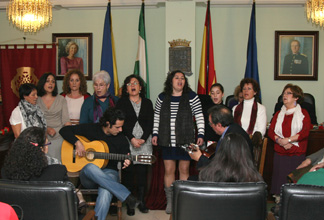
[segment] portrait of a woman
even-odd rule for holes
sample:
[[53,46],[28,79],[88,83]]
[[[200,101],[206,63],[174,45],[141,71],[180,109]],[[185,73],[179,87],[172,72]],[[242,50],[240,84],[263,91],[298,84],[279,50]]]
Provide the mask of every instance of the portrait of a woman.
[[76,42],[72,41],[69,41],[65,47],[65,50],[68,55],[65,58],[64,56],[60,58],[61,71],[60,75],[65,75],[69,70],[73,69],[77,69],[84,73],[83,63],[83,59],[81,57],[77,57],[75,56],[77,53],[79,49],[79,47]]

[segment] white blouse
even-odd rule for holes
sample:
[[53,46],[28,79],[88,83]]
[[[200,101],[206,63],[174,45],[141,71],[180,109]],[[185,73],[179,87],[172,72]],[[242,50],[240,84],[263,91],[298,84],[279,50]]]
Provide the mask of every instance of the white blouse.
[[72,124],[78,124],[80,119],[80,113],[82,105],[84,101],[84,96],[80,96],[82,97],[76,99],[72,98],[71,98],[66,95],[65,98],[67,102],[67,104],[69,116],[70,119]]

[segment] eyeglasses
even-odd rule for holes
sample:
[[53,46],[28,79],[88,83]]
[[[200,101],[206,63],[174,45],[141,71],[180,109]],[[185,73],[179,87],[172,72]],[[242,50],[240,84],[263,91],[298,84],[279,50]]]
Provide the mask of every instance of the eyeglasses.
[[294,93],[290,92],[284,92],[283,95],[292,95]]
[[129,86],[134,85],[135,86],[139,84],[138,82],[134,82],[132,83],[128,83],[125,85]]

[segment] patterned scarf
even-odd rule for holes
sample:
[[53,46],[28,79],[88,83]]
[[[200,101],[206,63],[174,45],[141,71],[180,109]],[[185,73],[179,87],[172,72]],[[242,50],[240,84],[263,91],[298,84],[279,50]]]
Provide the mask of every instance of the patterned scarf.
[[[254,102],[252,108],[252,109],[249,126],[246,132],[249,134],[253,134],[253,132],[256,120],[257,115],[258,107],[256,100],[254,98]],[[244,101],[243,100],[236,108],[234,114],[234,122],[242,126],[241,121],[242,114],[243,110]]]
[[38,127],[46,129],[47,125],[44,115],[44,113],[43,113],[38,105],[34,105],[25,100],[21,100],[18,104],[19,107],[21,112],[22,116],[27,128],[30,127]]
[[101,96],[97,96],[95,92],[94,95],[94,109],[93,113],[94,123],[100,122],[99,121],[103,114],[103,110],[101,106],[100,105],[99,99],[106,98],[110,99],[109,100],[109,107],[114,107],[115,105],[114,99],[113,98],[111,94],[107,91],[105,95]]

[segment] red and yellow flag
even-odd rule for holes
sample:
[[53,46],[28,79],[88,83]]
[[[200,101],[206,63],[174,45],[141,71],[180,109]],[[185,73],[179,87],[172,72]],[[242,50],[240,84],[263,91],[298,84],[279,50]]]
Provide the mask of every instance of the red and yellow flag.
[[210,13],[210,3],[208,0],[208,5],[207,7],[205,24],[204,28],[203,41],[201,54],[200,73],[199,72],[198,88],[197,93],[200,94],[209,94],[209,91],[212,85],[217,82],[216,77],[216,75],[214,63],[213,44],[212,31]]

